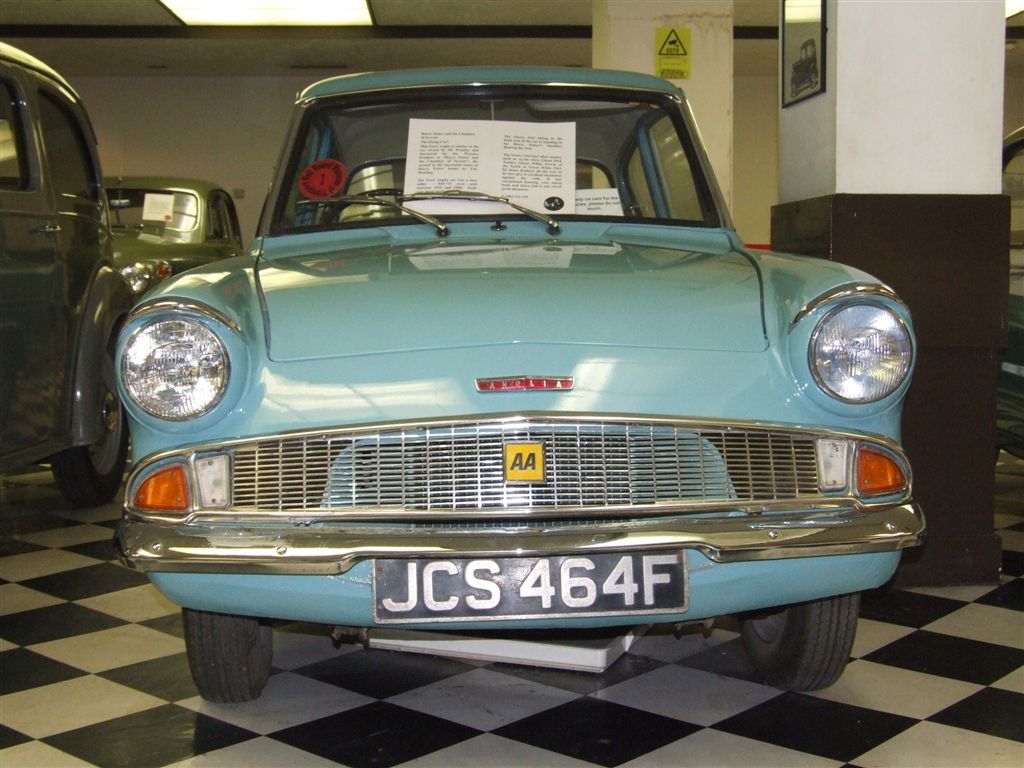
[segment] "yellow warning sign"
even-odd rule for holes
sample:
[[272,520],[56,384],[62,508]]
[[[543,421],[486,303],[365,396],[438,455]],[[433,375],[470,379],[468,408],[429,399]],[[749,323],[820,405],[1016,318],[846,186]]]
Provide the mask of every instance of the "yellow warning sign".
[[657,28],[655,40],[656,59],[655,64],[655,75],[667,79],[690,79],[691,39],[691,28]]

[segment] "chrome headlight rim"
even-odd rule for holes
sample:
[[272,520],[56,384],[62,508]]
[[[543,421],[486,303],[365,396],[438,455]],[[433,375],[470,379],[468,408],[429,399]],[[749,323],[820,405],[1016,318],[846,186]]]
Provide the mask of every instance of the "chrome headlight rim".
[[[885,304],[868,301],[844,302],[829,309],[815,324],[807,343],[807,365],[818,388],[833,401],[854,406],[868,406],[884,401],[905,389],[913,371],[916,349],[913,336],[907,323],[901,315]],[[907,358],[897,382],[880,395],[861,398],[850,398],[835,390],[824,378],[816,361],[816,350],[821,334],[838,315],[846,311],[865,307],[884,313],[893,319],[908,349]]]
[[[230,388],[232,377],[231,355],[224,340],[211,326],[200,317],[191,315],[163,315],[154,317],[135,328],[128,336],[123,345],[120,363],[120,370],[124,391],[133,406],[138,408],[147,415],[161,422],[181,423],[194,421],[202,418],[213,411],[221,404]],[[156,326],[167,322],[184,322],[194,325],[210,336],[215,343],[223,365],[223,373],[214,395],[201,408],[182,414],[169,414],[148,406],[146,401],[135,391],[129,371],[129,351],[140,335],[151,330]]]

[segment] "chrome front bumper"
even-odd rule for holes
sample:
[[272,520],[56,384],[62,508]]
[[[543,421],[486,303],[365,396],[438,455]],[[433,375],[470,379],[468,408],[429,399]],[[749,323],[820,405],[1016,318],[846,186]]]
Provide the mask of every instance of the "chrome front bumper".
[[385,558],[521,557],[560,554],[694,549],[718,563],[884,552],[915,546],[922,540],[925,524],[923,514],[915,503],[890,506],[754,516],[705,518],[693,517],[621,522],[606,521],[559,527],[431,529],[337,524],[289,525],[278,522],[265,525],[177,524],[146,522],[128,517],[122,523],[116,540],[123,563],[146,571],[271,574],[341,574],[364,559]]

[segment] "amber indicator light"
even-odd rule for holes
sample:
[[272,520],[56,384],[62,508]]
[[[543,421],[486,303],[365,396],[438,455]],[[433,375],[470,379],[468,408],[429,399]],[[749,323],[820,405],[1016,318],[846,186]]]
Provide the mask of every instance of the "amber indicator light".
[[899,465],[890,457],[884,453],[867,448],[863,448],[858,452],[857,467],[857,484],[858,492],[863,495],[875,495],[899,491],[906,488],[907,482],[905,475]]
[[133,503],[136,508],[155,510],[164,510],[183,511],[189,508],[189,496],[184,467],[179,464],[173,464],[164,468],[147,478],[138,488],[135,493]]

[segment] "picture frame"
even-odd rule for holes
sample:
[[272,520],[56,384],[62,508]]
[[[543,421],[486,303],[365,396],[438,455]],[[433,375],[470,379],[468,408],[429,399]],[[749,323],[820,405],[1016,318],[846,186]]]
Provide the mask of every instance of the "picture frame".
[[785,108],[824,92],[826,88],[826,0],[781,0],[781,36],[780,77],[781,105]]

